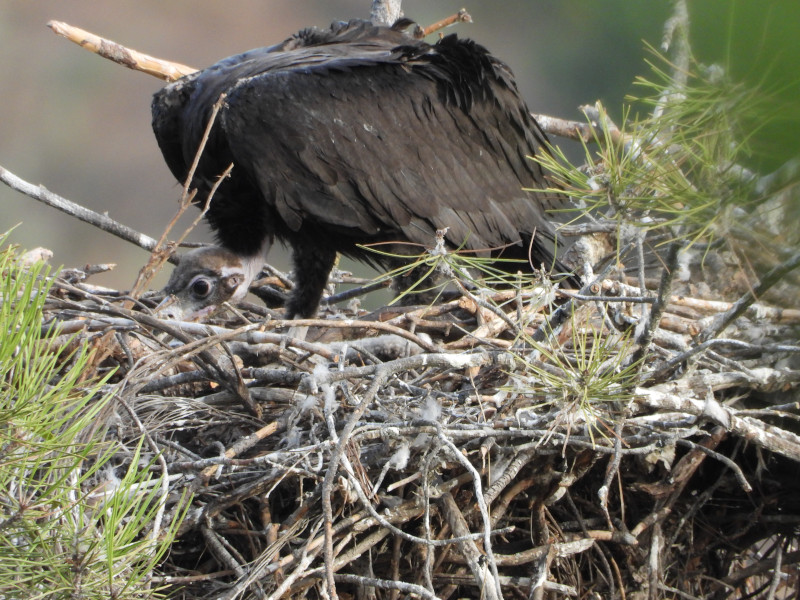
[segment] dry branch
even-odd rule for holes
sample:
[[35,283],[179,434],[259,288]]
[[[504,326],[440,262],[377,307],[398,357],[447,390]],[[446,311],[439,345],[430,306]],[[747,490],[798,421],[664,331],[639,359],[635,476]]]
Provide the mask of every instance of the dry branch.
[[[782,519],[800,512],[784,500],[776,511],[758,466],[765,462],[772,477],[793,472],[800,460],[800,438],[785,425],[783,414],[800,421],[800,407],[790,402],[753,411],[747,394],[797,389],[800,372],[761,365],[776,354],[800,355],[784,313],[767,309],[751,316],[785,334],[769,347],[745,344],[753,357],[732,371],[722,359],[741,350],[737,343],[714,346],[718,360],[696,353],[697,372],[662,384],[644,383],[631,390],[625,411],[619,403],[595,403],[590,414],[568,399],[554,402],[518,383],[531,367],[569,379],[569,360],[557,365],[531,347],[478,339],[468,353],[447,352],[441,337],[422,338],[407,310],[389,327],[361,313],[342,318],[325,309],[318,319],[305,321],[309,338],[297,341],[280,332],[291,322],[266,321],[240,310],[209,324],[166,322],[66,282],[58,282],[48,303],[48,317],[85,336],[113,329],[106,365],[118,367],[119,397],[133,414],[115,434],[124,443],[134,443],[143,429],[165,460],[152,466],[154,478],[172,472],[168,499],[190,489],[196,497],[179,539],[197,535],[213,563],[208,579],[183,578],[185,565],[164,564],[154,580],[182,587],[203,598],[202,583],[214,581],[215,597],[233,598],[261,586],[266,598],[287,594],[315,597],[323,579],[342,596],[366,584],[387,595],[392,589],[440,597],[448,590],[499,598],[539,590],[574,596],[583,591],[576,577],[599,584],[611,574],[617,588],[634,586],[631,565],[651,573],[654,547],[663,561],[703,560],[706,545],[694,541],[711,519],[720,519],[716,507],[723,492],[730,512],[715,527],[737,528],[742,519],[759,519],[758,536],[737,551],[743,558],[770,537],[784,536],[791,550],[782,554],[784,569],[795,554]],[[599,318],[598,307],[624,304],[614,298],[642,298],[642,291],[617,282],[601,281],[594,287],[604,300],[572,298],[580,321],[569,320],[548,340],[574,358],[577,331]],[[360,338],[400,334],[418,343],[414,355],[384,358],[358,352]],[[657,326],[643,370],[657,369],[659,356],[679,355],[694,344],[688,332],[667,340]],[[457,300],[427,309],[427,320],[446,318],[464,332],[479,330],[476,314]],[[668,322],[672,311],[691,307],[702,320],[730,309],[732,305],[672,294],[660,322]],[[708,584],[667,569],[664,583],[646,578],[647,585],[698,591]],[[243,382],[262,415],[259,419],[241,404],[236,380]],[[501,291],[494,297],[510,319],[518,318],[511,295]],[[636,548],[648,549],[622,566],[609,558]],[[193,546],[178,541],[175,556],[193,557]],[[782,493],[800,495],[792,477]],[[170,519],[172,501],[167,501],[163,518]],[[739,400],[723,402],[731,389]]]
[[55,33],[102,57],[134,70],[140,71],[167,81],[173,81],[198,70],[172,61],[162,60],[123,46],[74,26],[58,21],[51,21],[46,24]]
[[401,5],[403,0],[373,0],[372,2],[370,19],[373,24],[378,25],[386,25],[390,26],[403,16]]
[[463,7],[455,14],[445,18],[424,28],[418,26],[418,30],[414,32],[415,37],[422,38],[432,34],[452,25],[458,23],[472,23],[472,17]]
[[129,227],[103,214],[98,213],[47,190],[44,186],[31,184],[0,166],[0,180],[12,189],[87,223],[149,251],[155,250],[157,244],[156,240]]
[[[172,61],[157,58],[124,46],[118,43],[64,22],[52,20],[46,24],[52,31],[91,52],[133,70],[142,72],[170,82],[175,81],[198,70],[195,68]],[[374,24],[391,25],[402,16],[399,1],[391,0],[386,2],[374,1],[371,19]],[[472,23],[472,18],[463,7],[458,12],[427,27],[418,27],[414,34],[418,37],[424,37],[456,23]]]

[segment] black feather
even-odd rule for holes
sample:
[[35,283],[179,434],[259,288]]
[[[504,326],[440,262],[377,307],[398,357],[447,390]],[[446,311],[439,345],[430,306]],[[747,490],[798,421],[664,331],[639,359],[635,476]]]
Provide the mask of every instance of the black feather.
[[563,206],[562,195],[522,191],[549,187],[540,166],[529,157],[541,152],[547,140],[519,94],[510,69],[476,43],[449,35],[432,46],[401,31],[360,21],[333,24],[328,30],[305,29],[281,44],[233,56],[158,91],[153,102],[153,129],[167,164],[178,181],[187,177],[215,101],[225,92],[226,100],[214,126],[191,186],[198,188],[197,203],[203,203],[218,176],[233,162],[233,173],[218,189],[206,216],[224,247],[242,256],[253,256],[273,237],[293,247],[297,289],[287,312],[306,316],[314,312],[336,251],[368,262],[376,260],[356,245],[382,241],[409,241],[432,246],[436,230],[449,227],[446,239],[451,245],[477,249],[506,247],[503,256],[527,257],[530,237],[536,231],[532,247],[534,264],[552,261],[549,243],[555,235],[544,209]]

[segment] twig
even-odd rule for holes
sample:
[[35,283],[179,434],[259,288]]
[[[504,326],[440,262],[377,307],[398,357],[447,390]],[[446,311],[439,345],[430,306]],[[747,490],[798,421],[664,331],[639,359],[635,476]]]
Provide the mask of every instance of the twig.
[[[721,580],[724,585],[728,585],[732,587],[739,585],[750,577],[765,572],[772,573],[776,562],[774,558],[765,558],[740,569],[737,570]],[[800,550],[784,553],[781,560],[782,567],[786,567],[790,565],[796,565],[800,560]]]
[[398,590],[410,594],[415,594],[431,600],[438,600],[438,597],[423,587],[415,584],[398,581],[393,581],[348,574],[334,574],[335,580],[344,582],[357,584],[359,588],[372,587],[389,590]]
[[[475,585],[474,580],[471,580],[469,576],[465,575],[442,573],[437,573],[434,578],[439,582],[454,585]],[[579,596],[578,592],[575,587],[557,583],[550,581],[545,581],[543,585],[545,591],[560,595],[575,597]],[[517,577],[501,576],[500,580],[502,585],[526,588],[531,588],[534,582],[532,578],[526,577]]]
[[774,285],[782,280],[784,276],[800,266],[800,251],[782,263],[769,270],[762,278],[759,284],[745,294],[725,313],[717,316],[711,324],[700,335],[701,342],[711,339],[720,333],[731,323],[745,312],[747,308],[751,305],[769,289]]
[[[545,323],[540,326],[533,335],[533,342],[542,342],[554,335],[558,328],[560,328],[572,314],[577,303],[571,299],[554,310]],[[608,261],[599,275],[596,276],[594,280],[586,285],[578,291],[578,296],[589,296],[593,292],[599,290],[602,283],[614,267],[614,261]],[[619,255],[624,255],[633,247],[633,243],[629,243],[620,251]]]
[[[753,344],[739,340],[723,338],[717,338],[708,340],[674,356],[662,365],[648,377],[652,381],[660,381],[677,366],[694,356],[700,354],[713,347],[721,346],[726,347],[736,348],[757,353],[796,353],[800,352],[800,346],[784,344],[770,345]],[[736,365],[740,370],[747,371],[740,365]]]
[[[543,114],[531,113],[531,115],[546,134],[587,143],[596,142],[603,139],[601,123],[606,126],[606,131],[611,142],[616,143],[624,140],[623,133],[608,119],[601,119],[602,112],[598,106],[585,105],[580,107],[581,111],[586,115],[588,121],[580,121],[568,120]],[[572,228],[580,228],[585,230],[587,227],[606,232],[610,229],[616,230],[617,225],[607,224],[583,224],[567,226],[568,232]]]
[[103,38],[79,28],[59,21],[51,21],[46,24],[55,33],[77,44],[93,53],[134,70],[140,71],[168,81],[174,81],[186,75],[196,72],[194,68],[171,61],[165,61],[125,47],[113,41]]
[[236,558],[229,552],[216,532],[209,526],[204,525],[200,528],[203,536],[209,545],[209,548],[216,557],[230,569],[233,570],[238,578],[243,578],[245,574],[244,568]]
[[11,188],[17,191],[89,224],[149,251],[154,250],[158,244],[156,240],[129,227],[105,215],[93,211],[48,190],[44,186],[32,184],[20,178],[0,165],[0,180]]
[[[498,523],[509,510],[514,500],[519,496],[535,485],[536,481],[534,478],[515,479],[511,478],[512,483],[503,488],[504,492],[497,502],[493,503],[491,517],[493,527]],[[500,565],[500,559],[496,557]]]
[[679,439],[675,442],[680,445],[684,445],[690,448],[698,450],[704,453],[727,466],[734,473],[737,480],[744,491],[748,493],[752,492],[752,487],[747,480],[739,466],[733,461],[727,457],[701,444],[697,444],[685,439]]
[[672,96],[684,87],[688,81],[691,56],[691,50],[689,39],[690,21],[688,7],[686,0],[674,0],[674,12],[665,24],[661,47],[666,52],[674,45],[674,67],[671,80],[675,82],[675,91],[671,94],[667,94],[659,100],[659,104],[654,113],[654,117],[658,117],[669,102]]
[[365,295],[373,291],[388,288],[392,283],[390,279],[380,279],[364,285],[339,292],[326,297],[323,299],[323,303],[331,305],[339,303],[357,297]]
[[[605,517],[609,529],[613,529],[613,523],[608,510],[608,502],[610,487],[614,477],[618,475],[622,457],[622,436],[625,418],[623,417],[615,422],[614,437],[614,452],[611,456],[602,485],[598,490],[597,494],[601,502],[601,509]],[[620,498],[620,505],[624,508],[624,498]]]
[[[172,61],[157,58],[135,50],[72,25],[63,22],[52,20],[46,24],[53,32],[77,44],[90,52],[131,69],[151,75],[168,82],[172,82],[198,71],[196,68]],[[401,0],[373,0],[370,20],[373,24],[391,26],[402,17]],[[425,28],[419,28],[415,35],[423,37],[457,22],[472,22],[471,16],[463,8],[455,14]]]
[[[387,528],[395,535],[407,541],[425,546],[438,547],[443,547],[463,542],[468,540],[483,539],[484,533],[471,533],[467,536],[443,539],[429,539],[423,538],[407,533],[396,527],[385,518],[378,513],[369,500],[355,474],[352,464],[346,455],[342,455],[342,462],[352,486],[365,510],[383,527]],[[514,528],[508,528],[504,530],[491,531],[492,535],[501,535],[510,533]]]
[[[288,589],[301,577],[306,576],[310,565],[317,556],[317,552],[309,552],[308,545],[303,551],[301,558],[297,566],[290,575],[285,578],[276,589],[266,600],[276,600],[282,598]],[[236,599],[237,595],[231,595],[229,597]]]
[[[454,281],[459,290],[462,295],[475,305],[491,313],[504,322],[507,327],[513,332],[515,339],[520,333],[519,325],[513,321],[501,308],[476,296],[469,291],[457,277]],[[482,334],[474,334],[479,336]]]
[[[522,468],[528,464],[536,455],[536,448],[527,448],[515,453],[514,460],[506,466],[502,476],[492,483],[486,490],[484,494],[484,499],[487,504],[493,504],[496,499],[499,495],[518,475]],[[492,521],[493,525],[497,522],[493,517]]]
[[612,303],[617,302],[622,303],[645,304],[652,304],[656,302],[656,298],[648,296],[615,296],[603,295],[599,296],[576,294],[562,291],[565,297],[590,302],[599,302]]
[[[539,560],[551,553],[555,557],[563,558],[575,555],[586,551],[593,547],[600,536],[592,536],[571,541],[540,546],[508,555],[495,555],[497,564],[501,566],[518,566],[528,564]],[[463,561],[456,558],[454,562],[459,563]],[[610,536],[606,539],[611,539]]]
[[[163,231],[156,247],[146,265],[140,270],[130,295],[136,298],[140,294],[142,289],[149,283],[163,264],[172,254],[166,243],[167,236],[179,219],[195,199],[196,190],[190,189],[197,167],[206,147],[212,128],[215,123],[226,96],[223,92],[214,104],[185,181],[180,204],[175,214]],[[202,217],[207,213],[211,202],[220,185],[230,174],[234,166],[232,162],[215,181],[204,202],[200,212],[176,241],[174,245],[179,245],[199,223]]]
[[[468,540],[459,544],[460,553],[465,559],[481,592],[482,597],[488,600],[500,600],[502,596],[499,579],[496,570],[496,563],[494,563],[494,570],[492,578],[488,578],[483,563],[482,556],[474,542]],[[440,504],[443,515],[455,535],[462,537],[467,536],[470,532],[469,528],[460,509],[452,496],[448,491],[440,500]]]
[[658,584],[661,578],[662,570],[660,560],[661,550],[664,542],[660,522],[656,522],[653,527],[650,542],[647,571],[648,585],[650,592],[649,598],[655,599],[659,597],[656,591],[658,588]]
[[[275,421],[263,427],[254,433],[239,440],[223,453],[225,458],[232,458],[244,452],[267,437],[274,434],[279,428],[279,423]],[[198,481],[204,485],[217,469],[215,465],[203,471]]]
[[428,352],[438,352],[439,347],[407,330],[385,322],[353,319],[301,319],[287,320],[275,319],[263,324],[267,328],[298,327],[319,327],[325,329],[363,329],[368,330],[372,329],[394,334],[410,341]]
[[445,18],[429,26],[423,28],[418,26],[414,33],[414,37],[423,38],[452,25],[458,23],[472,23],[472,17],[463,7],[455,14]]
[[787,188],[797,184],[800,179],[800,157],[796,157],[789,160],[775,171],[759,179],[754,190],[757,197],[764,197],[777,191],[783,188]]
[[[483,536],[484,550],[496,589],[497,598],[502,598],[499,580],[499,574],[493,553],[491,539],[491,520],[482,489],[481,478],[479,473],[447,436],[444,435],[438,423],[436,423],[438,435],[444,447],[448,448],[452,456],[463,465],[466,470],[473,475],[473,486],[475,490],[475,497],[483,523]],[[486,589],[488,598],[492,597],[491,593]],[[461,545],[462,550],[465,545]],[[453,522],[450,527],[453,528]],[[452,500],[452,496],[448,495]]]
[[676,269],[680,246],[679,242],[673,242],[670,246],[665,262],[656,299],[651,308],[648,320],[642,323],[643,327],[636,340],[637,348],[626,360],[626,365],[639,363],[643,367],[642,359],[649,350],[655,331],[659,324],[671,292],[672,283]]
[[371,384],[358,405],[349,418],[331,455],[330,462],[322,486],[322,505],[324,521],[324,551],[326,579],[328,586],[328,592],[334,600],[338,599],[333,572],[333,566],[334,560],[332,538],[333,511],[331,501],[331,493],[340,462],[344,454],[344,449],[357,422],[392,372],[384,367],[377,371]]
[[[766,424],[751,417],[740,417],[732,409],[721,407],[728,415],[730,420],[729,427],[731,431],[752,443],[784,456],[792,460],[800,462],[800,437],[793,433]],[[663,410],[678,410],[697,416],[707,415],[706,401],[702,401],[693,396],[691,392],[672,384],[661,384],[650,388],[637,387],[634,392],[637,403],[652,408]]]

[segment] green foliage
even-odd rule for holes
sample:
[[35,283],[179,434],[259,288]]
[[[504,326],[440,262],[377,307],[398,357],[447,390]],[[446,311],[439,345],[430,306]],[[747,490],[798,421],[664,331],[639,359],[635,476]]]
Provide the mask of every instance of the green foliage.
[[[571,335],[565,343],[538,343],[529,336],[531,319],[540,313],[540,309],[555,299],[553,286],[528,274],[512,274],[493,266],[494,261],[463,250],[448,252],[441,243],[431,250],[413,257],[393,254],[383,254],[393,258],[409,260],[409,264],[394,270],[386,277],[408,277],[413,283],[406,293],[440,290],[442,286],[454,283],[497,315],[510,315],[507,304],[518,307],[517,319],[506,316],[507,323],[513,323],[522,352],[511,351],[520,361],[520,368],[509,374],[512,382],[510,389],[535,408],[555,408],[561,416],[557,420],[582,421],[591,437],[598,433],[604,437],[613,430],[612,407],[617,403],[630,401],[641,364],[629,361],[632,348],[631,332],[622,333],[609,330],[602,325],[592,322],[589,311],[582,311],[580,319],[573,311],[570,324]],[[494,304],[489,292],[498,287],[512,291],[512,294],[499,294],[507,301]],[[528,264],[518,260],[521,269],[529,269]],[[537,360],[533,360],[529,351],[532,346]],[[472,292],[466,290],[466,283],[474,286]]]
[[644,93],[628,99],[633,103],[626,110],[618,131],[608,120],[602,106],[594,144],[584,144],[585,167],[572,164],[558,148],[537,158],[554,176],[556,182],[575,202],[582,214],[590,213],[648,229],[659,229],[668,233],[668,240],[682,239],[690,243],[709,243],[728,235],[740,208],[749,211],[762,200],[755,192],[757,177],[743,167],[750,155],[749,140],[759,132],[751,126],[760,114],[762,125],[768,124],[771,97],[763,89],[732,81],[719,66],[704,66],[690,59],[688,69],[671,63],[651,48],[655,60],[650,61],[651,76],[638,78],[636,84]]
[[758,0],[693,0],[690,5],[692,50],[700,62],[721,64],[731,79],[763,92],[762,110],[748,114],[739,115],[738,120],[749,133],[748,144],[751,151],[745,158],[745,166],[763,173],[774,171],[787,161],[800,155],[800,83],[800,36],[795,32],[800,21],[800,3],[790,1],[766,3]]
[[[102,394],[106,380],[82,381],[90,358],[86,345],[73,343],[79,348],[71,353],[52,347],[54,328],[43,332],[43,310],[50,285],[45,264],[38,263],[26,268],[19,264],[14,249],[7,246],[0,254],[0,474],[0,598],[139,598],[151,594],[146,582],[154,565],[162,558],[174,534],[175,523],[155,540],[147,530],[165,500],[158,485],[149,488],[151,474],[140,466],[138,449],[121,481],[115,476],[112,462],[116,448],[101,441],[98,423],[111,404],[111,393]],[[0,237],[0,245],[6,241],[6,235]]]
[[[399,253],[380,250],[380,244],[363,247],[379,256],[391,258],[402,265],[378,277],[375,281],[401,281],[405,286],[393,300],[394,303],[413,294],[421,295],[431,302],[448,286],[454,283],[463,289],[465,284],[475,289],[510,289],[522,291],[537,282],[530,276],[531,266],[526,260],[491,257],[488,252],[462,249],[450,250],[446,248],[442,232],[437,237],[435,246],[420,253]],[[557,280],[560,274],[554,273],[549,275]],[[400,244],[396,243],[391,246],[395,248]],[[406,244],[410,249],[414,245]],[[542,265],[547,268],[553,265]]]
[[541,344],[527,340],[536,350],[539,360],[531,360],[529,355],[520,355],[518,359],[524,363],[519,372],[510,374],[513,383],[511,389],[529,400],[534,407],[556,408],[561,417],[554,421],[561,421],[566,418],[573,422],[577,416],[584,423],[588,434],[594,439],[595,432],[605,437],[614,428],[607,422],[615,403],[630,401],[638,377],[640,363],[628,361],[633,344],[630,338],[630,332],[622,333],[605,330],[603,326],[584,319],[579,319],[573,310],[570,324],[571,336],[567,344]]
[[[484,278],[484,285],[508,285],[513,278],[505,271],[493,265],[499,261],[477,255],[473,252],[460,250],[450,251],[445,248],[442,240],[435,248],[418,254],[402,254],[383,251],[376,245],[364,247],[378,255],[395,259],[404,264],[380,276],[376,281],[395,280],[408,281],[409,285],[396,296],[393,303],[412,294],[432,294],[432,298],[441,293],[446,286],[454,281],[466,282],[477,284],[476,277],[479,275]],[[522,262],[520,261],[504,261],[508,262]]]

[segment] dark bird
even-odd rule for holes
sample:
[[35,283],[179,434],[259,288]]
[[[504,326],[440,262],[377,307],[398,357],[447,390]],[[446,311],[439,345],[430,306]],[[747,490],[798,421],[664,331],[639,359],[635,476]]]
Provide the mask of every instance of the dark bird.
[[291,247],[295,285],[285,309],[288,317],[314,315],[337,253],[380,265],[382,257],[359,246],[379,242],[410,242],[432,247],[437,230],[445,228],[448,245],[561,268],[551,254],[555,232],[544,211],[565,204],[562,195],[524,190],[548,188],[543,171],[530,157],[543,152],[547,139],[520,96],[510,68],[473,41],[449,35],[431,45],[406,33],[411,21],[402,20],[390,28],[361,21],[332,24],[328,30],[305,29],[280,44],[235,55],[170,84],[155,94],[152,108],[154,133],[167,164],[180,183],[186,181],[217,100],[225,94],[190,185],[198,190],[194,201],[203,207],[213,186],[232,162],[234,168],[213,195],[206,216],[223,250],[186,254],[165,290],[178,296],[185,313],[225,300],[243,298],[275,238]]

